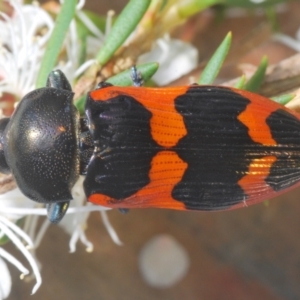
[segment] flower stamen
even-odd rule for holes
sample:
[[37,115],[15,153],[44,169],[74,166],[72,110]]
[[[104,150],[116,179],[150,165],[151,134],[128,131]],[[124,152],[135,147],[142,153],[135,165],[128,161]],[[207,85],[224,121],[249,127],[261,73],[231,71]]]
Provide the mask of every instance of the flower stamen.
[[25,275],[29,274],[29,270],[18,260],[13,256],[1,247],[0,248],[0,257],[1,257],[5,259],[10,263],[16,267],[21,273]]
[[[0,230],[5,233],[5,234],[15,245],[22,253],[25,257],[29,263],[32,269],[34,275],[36,279],[36,283],[33,288],[32,293],[33,295],[42,283],[41,275],[37,264],[35,260],[32,255],[26,247],[17,236],[10,228],[13,228],[17,226],[8,220],[6,218],[4,223],[3,221],[3,217],[1,215],[0,222]],[[25,232],[23,232],[20,236],[24,238]],[[30,241],[29,245],[33,245],[33,241]],[[7,223],[11,223],[9,228],[6,224],[9,224]]]
[[123,244],[119,238],[116,232],[109,221],[106,211],[102,210],[100,212],[103,222],[104,225],[109,234],[112,239],[117,245],[122,246]]

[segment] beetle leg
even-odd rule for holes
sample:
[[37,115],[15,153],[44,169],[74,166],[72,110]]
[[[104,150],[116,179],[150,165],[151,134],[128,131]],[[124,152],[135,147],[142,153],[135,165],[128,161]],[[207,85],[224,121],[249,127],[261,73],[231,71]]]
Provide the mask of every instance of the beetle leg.
[[70,201],[63,201],[65,202],[61,202],[51,203],[46,205],[48,218],[50,222],[54,223],[56,224],[60,222],[64,216],[69,206]]
[[59,70],[51,71],[47,79],[46,87],[50,87],[58,89],[69,90],[67,91],[72,91],[71,85],[70,84],[63,72]]

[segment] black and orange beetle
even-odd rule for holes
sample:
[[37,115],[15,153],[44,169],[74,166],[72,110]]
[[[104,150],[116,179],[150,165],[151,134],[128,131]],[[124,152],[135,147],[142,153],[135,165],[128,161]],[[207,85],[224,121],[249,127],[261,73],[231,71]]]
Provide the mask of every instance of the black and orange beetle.
[[[300,184],[300,115],[266,98],[246,91],[225,87],[196,85],[166,88],[119,87],[104,83],[88,94],[85,109],[85,118],[81,119],[72,101],[73,93],[65,76],[58,70],[49,75],[47,87],[35,90],[24,97],[10,119],[2,119],[0,125],[0,171],[4,173],[11,172],[22,192],[32,200],[47,204],[49,220],[59,222],[64,215],[72,198],[71,190],[80,173],[85,175],[84,190],[89,201],[96,204],[120,209],[150,207],[167,208],[181,210],[197,210],[210,211],[242,207],[265,200]],[[139,85],[140,78],[135,73],[134,84]]]

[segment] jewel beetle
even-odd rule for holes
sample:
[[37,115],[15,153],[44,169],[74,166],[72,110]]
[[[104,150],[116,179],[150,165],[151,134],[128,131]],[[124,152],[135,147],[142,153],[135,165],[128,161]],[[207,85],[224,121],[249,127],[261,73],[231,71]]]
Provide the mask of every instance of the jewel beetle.
[[81,173],[85,176],[83,187],[88,200],[92,203],[120,209],[152,207],[182,210],[198,210],[207,211],[226,210],[246,206],[268,199],[300,184],[300,115],[269,99],[250,92],[227,87],[198,85],[164,88],[152,88],[140,87],[142,80],[133,69],[133,87],[118,87],[104,82],[87,95],[84,118],[80,118],[79,114],[72,102],[73,94],[70,85],[62,72],[54,71],[49,76],[46,87],[32,91],[23,98],[10,118],[0,119],[0,172],[12,173],[21,191],[30,199],[46,204],[50,221],[57,223],[62,219],[72,198],[70,191]]

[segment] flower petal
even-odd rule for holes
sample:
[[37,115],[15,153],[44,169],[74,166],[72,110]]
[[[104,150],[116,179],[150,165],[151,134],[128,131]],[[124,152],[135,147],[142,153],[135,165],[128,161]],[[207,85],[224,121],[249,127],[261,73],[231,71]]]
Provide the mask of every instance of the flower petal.
[[198,63],[198,52],[196,48],[189,44],[179,40],[171,39],[167,37],[158,40],[151,51],[139,57],[138,63],[157,62],[159,63],[160,67],[157,71],[152,78],[159,86],[165,85],[175,80],[188,73],[196,67]]
[[0,298],[1,300],[6,298],[9,296],[11,289],[12,282],[11,279],[10,273],[4,260],[0,258]]
[[[16,220],[22,217],[22,215],[18,214],[9,214],[5,212],[5,208],[17,208],[22,211],[22,208],[27,208],[31,209],[37,204],[24,196],[18,188],[13,190],[12,190],[0,195],[0,215],[4,216],[9,219],[14,220]],[[25,211],[23,216],[26,215]]]

